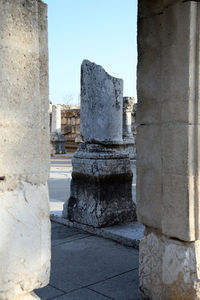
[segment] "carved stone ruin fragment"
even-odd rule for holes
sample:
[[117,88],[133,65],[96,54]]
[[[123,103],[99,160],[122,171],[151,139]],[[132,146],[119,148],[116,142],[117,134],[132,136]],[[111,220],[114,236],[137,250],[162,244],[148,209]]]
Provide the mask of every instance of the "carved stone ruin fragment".
[[73,167],[71,187],[71,195],[68,202],[64,204],[63,217],[68,217],[70,220],[96,227],[107,226],[114,224],[135,220],[136,216],[135,210],[135,206],[132,201],[132,174],[129,157],[127,153],[118,151],[114,149],[116,145],[122,144],[122,119],[123,97],[123,80],[112,77],[100,66],[90,62],[91,61],[84,60],[81,67],[81,116],[80,127],[83,143],[81,143],[79,149],[75,154],[72,161]]

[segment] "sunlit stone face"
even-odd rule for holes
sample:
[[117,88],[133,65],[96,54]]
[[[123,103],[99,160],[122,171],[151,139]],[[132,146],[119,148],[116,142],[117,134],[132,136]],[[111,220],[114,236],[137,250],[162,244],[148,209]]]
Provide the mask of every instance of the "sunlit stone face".
[[48,283],[50,263],[50,232],[47,182],[49,166],[48,103],[48,50],[47,39],[46,6],[41,1],[33,0],[6,0],[0,0],[0,111],[0,199],[1,203],[0,210],[0,260],[1,264],[0,273],[0,299],[5,300],[24,295]]

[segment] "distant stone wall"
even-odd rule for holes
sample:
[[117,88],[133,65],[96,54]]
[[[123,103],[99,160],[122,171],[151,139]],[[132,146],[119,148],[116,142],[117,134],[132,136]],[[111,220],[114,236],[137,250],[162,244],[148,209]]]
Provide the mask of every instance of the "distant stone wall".
[[62,134],[67,138],[67,142],[65,143],[65,147],[68,152],[73,152],[77,150],[79,142],[80,142],[80,107],[78,106],[74,106],[62,105],[61,108],[61,126]]

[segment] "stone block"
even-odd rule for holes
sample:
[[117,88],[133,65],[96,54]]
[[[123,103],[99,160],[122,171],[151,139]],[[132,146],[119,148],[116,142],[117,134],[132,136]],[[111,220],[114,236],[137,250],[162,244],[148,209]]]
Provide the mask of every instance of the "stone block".
[[[159,123],[161,120],[161,101],[162,103],[161,94],[161,71],[160,67],[162,59],[161,46],[162,34],[161,36],[160,28],[162,21],[162,15],[156,15],[152,18],[138,19],[138,49],[139,53],[138,58],[138,73],[137,78],[138,100],[136,119],[136,122],[144,124],[151,123]],[[148,36],[145,34],[148,30]],[[148,48],[148,51],[143,50]]]
[[76,125],[76,120],[73,116],[73,118],[71,118],[71,123],[72,125]]
[[35,185],[25,182],[21,182],[19,186],[13,191],[0,192],[1,204],[0,212],[1,216],[0,223],[1,232],[0,239],[1,248],[0,255],[1,266],[0,279],[0,299],[4,300],[16,297],[48,284],[50,267],[50,230],[49,211],[48,190],[47,185]]
[[77,118],[76,119],[76,125],[80,125],[80,117],[79,117]]
[[199,267],[200,260],[199,256],[200,250],[200,240],[190,243],[186,243],[173,239],[168,238],[155,233],[156,232],[147,232],[145,237],[141,240],[139,248],[140,248],[139,255],[140,253],[139,261],[140,291],[142,299],[151,299],[174,300],[174,299],[189,300],[200,299],[200,284]]
[[152,227],[161,229],[162,213],[162,171],[161,148],[161,127],[156,125],[148,125],[144,126],[139,126],[136,139],[137,149],[141,149],[137,153],[137,162],[136,160],[137,168],[137,178],[136,176],[137,184],[137,214],[138,220],[142,223]]
[[190,140],[189,135],[193,133],[194,127],[190,125],[184,124],[171,124],[167,125],[162,125],[162,149],[163,171],[164,174],[170,173],[169,174],[185,175],[189,174],[189,164],[191,161],[192,157],[190,157],[190,152],[192,151],[191,155],[193,155],[193,146],[189,144]]
[[181,240],[188,241],[194,241],[199,234],[199,227],[197,224],[198,213],[198,209],[196,208],[195,193],[194,178],[184,175],[180,175],[164,174],[163,179],[163,202],[162,225],[162,232],[168,236],[177,238]]
[[[163,32],[162,67],[162,76],[163,80],[162,89],[162,99],[163,103],[162,112],[162,118],[163,122],[177,122],[194,123],[195,97],[195,90],[194,86],[195,78],[195,65],[189,63],[196,59],[196,31],[195,26],[196,13],[195,9],[196,3],[189,2],[178,2],[174,5],[167,7],[163,15]],[[182,32],[186,32],[183,37]],[[187,49],[189,51],[183,51],[183,49]]]

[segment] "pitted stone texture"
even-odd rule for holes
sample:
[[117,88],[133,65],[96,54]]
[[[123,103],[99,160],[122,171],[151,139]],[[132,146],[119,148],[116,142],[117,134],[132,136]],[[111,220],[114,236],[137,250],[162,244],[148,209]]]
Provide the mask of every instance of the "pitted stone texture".
[[[31,0],[24,1],[22,0],[15,1],[11,0],[6,1],[0,0],[0,70],[0,92],[1,96],[0,107],[0,162],[0,176],[6,176],[5,182],[0,181],[0,191],[9,188],[15,189],[18,184],[18,181],[22,180],[34,183],[46,183],[49,171],[48,166],[49,154],[48,117],[48,86],[46,83],[48,80],[48,70],[46,46],[47,33],[46,29],[46,6],[41,1]],[[41,22],[40,18],[41,14],[45,16]],[[41,31],[43,26],[43,34]]]
[[49,101],[48,92],[48,56],[47,33],[47,14],[46,5],[38,0],[0,0],[0,92],[1,96],[0,107],[0,195],[1,202],[0,209],[0,260],[1,264],[0,273],[0,299],[5,300],[23,296],[35,289],[48,284],[50,263],[50,238],[48,192],[46,184],[49,173],[49,130],[48,105]]
[[10,300],[40,300],[40,299],[36,294],[32,292],[33,293],[29,293],[25,295],[13,298]]
[[65,203],[63,211],[63,217],[76,222],[89,225],[96,227],[108,226],[111,225],[136,220],[136,210],[135,205],[132,201],[132,173],[130,165],[130,161],[128,155],[116,151],[111,149],[100,151],[101,146],[95,145],[95,148],[100,150],[97,152],[89,152],[93,145],[88,145],[88,152],[80,151],[76,152],[72,161],[73,169],[71,185],[71,194],[68,202]]
[[123,97],[123,80],[112,77],[100,66],[87,60],[84,60],[81,67],[81,112],[80,131],[84,142],[111,144],[122,144],[122,119]]
[[19,295],[22,295],[35,289],[43,286],[47,284],[49,279],[50,261],[50,234],[49,211],[48,190],[47,185],[42,185],[38,186],[23,182],[22,181],[16,190],[4,192],[0,192],[1,205],[0,208],[0,227],[1,231],[0,238],[0,259],[1,263],[0,282],[0,299],[5,300],[13,298]]
[[182,242],[162,236],[152,232],[148,232],[146,236],[141,240],[139,248],[140,250],[140,290],[142,299],[146,299],[155,300],[159,299],[166,300],[196,300],[200,299],[200,275],[199,271],[200,267],[200,241],[189,243]]
[[[194,45],[199,44],[199,37],[196,33],[198,28],[200,6],[196,1],[151,1],[141,0],[139,5],[138,34],[138,98],[137,121],[141,125],[137,127],[137,136],[136,140],[137,148],[137,204],[138,220],[147,226],[159,229],[163,234],[186,241],[193,241],[200,239],[199,220],[199,207],[198,200],[200,192],[199,187],[199,153],[198,149],[199,141],[199,124],[200,118],[196,96],[200,85],[196,82],[199,72],[199,58],[197,49]],[[156,13],[160,3],[163,7],[162,13]],[[165,3],[171,3],[167,7]]]

